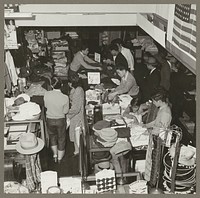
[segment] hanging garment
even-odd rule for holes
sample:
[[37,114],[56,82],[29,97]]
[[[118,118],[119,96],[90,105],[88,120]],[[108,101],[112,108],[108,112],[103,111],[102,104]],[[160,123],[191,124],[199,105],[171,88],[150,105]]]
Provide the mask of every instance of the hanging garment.
[[13,84],[15,87],[17,84],[18,76],[16,71],[12,55],[11,55],[10,51],[6,51],[5,56],[5,62],[8,68],[9,73]]
[[149,141],[148,146],[146,154],[145,169],[145,177],[144,177],[146,181],[150,181],[151,174],[152,162],[152,158],[153,142],[153,137],[151,133],[151,132],[150,130]]
[[4,62],[4,76],[5,88],[9,91],[7,92],[11,92],[12,84],[10,83],[12,83],[8,68],[6,64]]
[[41,166],[40,161],[39,154],[35,154],[31,155],[26,155],[26,183],[29,190],[32,191],[36,188],[36,184],[40,183],[41,181]]

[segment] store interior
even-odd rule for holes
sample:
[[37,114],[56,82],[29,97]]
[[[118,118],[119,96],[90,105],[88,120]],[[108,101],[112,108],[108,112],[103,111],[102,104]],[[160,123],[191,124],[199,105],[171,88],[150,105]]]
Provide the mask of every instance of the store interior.
[[[62,6],[58,4],[45,6],[26,4],[5,4],[4,9],[4,130],[4,193],[65,194],[196,194],[196,60],[191,51],[187,52],[169,40],[171,20],[170,15],[170,9],[176,10],[176,4],[152,4],[152,11],[145,5],[138,4],[135,8],[131,6],[113,7],[109,5],[103,11],[100,5],[94,8],[90,5],[76,5],[68,4]],[[52,98],[47,100],[46,95],[56,89],[54,85],[59,82],[61,83],[60,92],[66,99],[68,107],[64,120],[64,154],[60,160],[55,157],[52,140],[52,131],[49,120],[57,120],[49,116],[49,100],[58,106],[60,101]],[[170,122],[167,127],[159,128],[160,132],[156,135],[152,133],[153,127],[148,127],[151,122],[158,119],[158,112],[160,107],[155,107],[153,95],[159,88],[164,90],[166,99],[162,104],[166,103],[170,111]],[[159,83],[149,98],[146,94],[150,86],[146,83],[151,73],[148,68],[149,63],[161,75],[164,62],[170,62],[170,87],[165,90]],[[129,50],[132,57],[134,68],[120,68],[115,57],[112,61],[113,56],[112,49],[116,46],[120,49],[119,45],[112,42],[119,38],[123,47]],[[119,92],[111,99],[112,93],[129,77],[120,77],[118,70],[125,71],[132,76],[139,90],[135,96],[130,94],[129,90],[119,94]],[[134,122],[135,117],[126,117],[124,112],[136,97],[140,102],[138,109],[144,107],[146,112],[141,118],[141,122]],[[32,133],[38,142],[34,153],[29,153],[22,147],[23,136]],[[93,63],[85,62],[96,69],[83,67],[75,72],[72,67],[78,53],[88,57]],[[73,71],[77,74],[83,95],[83,101],[81,102],[82,92],[75,96],[70,94],[74,91],[72,80],[74,76]],[[76,116],[81,112],[82,118],[80,126],[79,124],[80,118],[73,120],[74,115],[70,118],[71,109],[82,103],[82,110],[76,110]],[[63,13],[66,8],[71,8],[70,13]],[[192,11],[194,4],[187,4]],[[88,49],[88,54],[83,54],[85,49]],[[150,63],[151,58],[156,62]],[[164,138],[160,135],[164,131]],[[162,54],[163,60],[159,59]],[[53,132],[58,129],[53,128]],[[83,48],[84,44],[88,47]]]

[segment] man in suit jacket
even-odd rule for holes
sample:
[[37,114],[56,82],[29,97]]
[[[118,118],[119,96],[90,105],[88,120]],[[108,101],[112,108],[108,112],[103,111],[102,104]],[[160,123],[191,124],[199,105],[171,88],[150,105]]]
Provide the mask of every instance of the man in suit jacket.
[[111,44],[117,44],[119,49],[119,50],[126,59],[128,63],[128,66],[132,74],[133,74],[134,68],[134,59],[133,55],[130,50],[131,49],[129,49],[125,47],[124,46],[123,40],[120,38],[118,38],[113,40],[112,39]]
[[143,86],[141,87],[142,95],[142,101],[145,102],[149,100],[157,87],[160,85],[160,73],[156,67],[157,65],[156,59],[153,57],[149,57],[146,61],[147,68],[151,71],[149,73],[146,77]]
[[122,65],[128,69],[128,63],[124,55],[121,53],[117,44],[111,44],[109,48],[110,48],[110,51],[113,56],[114,61],[114,65]]
[[155,57],[160,64],[161,68],[160,69],[160,73],[161,77],[160,86],[164,87],[167,91],[169,91],[170,85],[170,77],[171,71],[170,66],[170,62],[167,61],[162,53],[158,53],[160,54],[155,55]]

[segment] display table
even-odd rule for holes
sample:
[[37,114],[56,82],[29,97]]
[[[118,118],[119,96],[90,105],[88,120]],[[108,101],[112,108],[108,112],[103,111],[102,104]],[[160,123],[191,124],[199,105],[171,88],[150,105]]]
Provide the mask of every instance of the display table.
[[[36,127],[39,123],[39,127],[41,134],[39,135],[44,142],[47,147],[48,145],[49,139],[48,134],[45,129],[44,124],[44,111],[43,108],[39,119],[35,120],[31,120],[17,121],[5,121],[4,124],[5,127],[15,126],[20,125],[27,124],[28,126],[26,132],[35,132]],[[16,152],[15,145],[16,144],[9,144],[11,145],[4,144],[4,152]],[[8,129],[8,135],[9,133],[9,127]]]
[[[82,190],[81,187],[81,178],[80,176],[66,177],[62,177],[60,178],[61,182],[60,187],[61,188],[63,193],[66,194],[66,188],[68,188],[72,190],[73,191],[69,193],[71,194],[74,194],[73,190],[76,191],[77,189],[77,193],[80,194],[80,193],[83,194],[130,194],[130,188],[129,183],[122,185],[118,185],[116,186],[116,190],[112,190],[99,193],[95,190],[96,185],[95,184],[96,179],[95,175],[91,175],[85,178],[84,177],[84,181],[82,184]],[[138,173],[132,173],[132,176],[135,177],[135,181],[137,181],[141,180],[140,174]],[[73,182],[71,183],[75,182],[74,183],[73,187],[68,187],[72,185],[72,184],[67,185],[67,180]],[[62,182],[65,181],[65,183]],[[74,182],[73,180],[74,178]]]

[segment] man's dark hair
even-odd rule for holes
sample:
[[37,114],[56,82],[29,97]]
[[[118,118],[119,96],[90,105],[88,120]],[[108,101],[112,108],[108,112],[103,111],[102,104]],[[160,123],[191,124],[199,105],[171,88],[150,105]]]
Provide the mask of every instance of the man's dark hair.
[[115,51],[119,51],[119,48],[117,44],[110,44],[109,47],[110,51],[115,50]]
[[117,38],[113,40],[112,39],[111,44],[118,44],[123,45],[123,40],[121,38]]
[[164,87],[160,86],[159,86],[152,95],[151,98],[152,100],[159,101],[160,100],[164,102],[167,102],[168,94]]
[[128,67],[125,65],[121,64],[117,64],[115,67],[116,70],[120,70],[120,71],[124,70],[128,71]]
[[83,51],[81,50],[86,50],[88,48],[89,50],[89,45],[86,43],[81,43],[80,50]]

